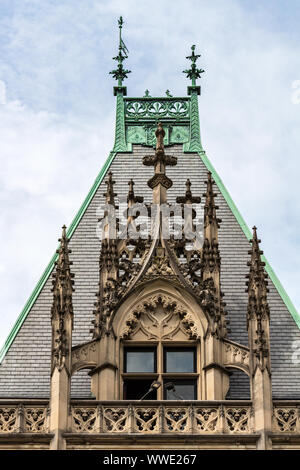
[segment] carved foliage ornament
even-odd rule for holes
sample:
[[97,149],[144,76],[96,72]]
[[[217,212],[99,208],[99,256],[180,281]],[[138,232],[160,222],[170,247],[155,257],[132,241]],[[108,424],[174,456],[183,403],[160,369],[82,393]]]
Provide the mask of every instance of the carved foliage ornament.
[[141,120],[147,118],[157,119],[166,118],[183,118],[181,117],[189,118],[189,98],[185,99],[180,99],[176,98],[170,99],[154,99],[148,98],[141,100],[133,100],[125,99],[125,114],[126,118],[133,118],[136,120]]
[[148,339],[161,340],[173,339],[177,332],[181,331],[190,339],[198,339],[200,335],[194,317],[187,310],[184,306],[169,296],[164,294],[153,295],[137,305],[128,316],[126,320],[126,325],[121,333],[121,338],[126,339],[132,338],[140,329],[146,335]]

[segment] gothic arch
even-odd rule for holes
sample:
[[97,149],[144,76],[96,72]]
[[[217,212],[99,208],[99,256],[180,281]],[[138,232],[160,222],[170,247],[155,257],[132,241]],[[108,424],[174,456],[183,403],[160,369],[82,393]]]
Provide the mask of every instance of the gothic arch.
[[81,345],[76,346],[72,348],[72,368],[71,373],[72,375],[80,370],[85,369],[92,369],[96,367],[98,362],[97,359],[97,345],[95,340],[93,340],[88,343]]
[[192,339],[196,340],[203,336],[207,326],[207,321],[205,316],[198,304],[186,293],[182,293],[170,283],[163,281],[155,281],[148,285],[140,292],[134,294],[126,300],[116,313],[113,323],[113,327],[116,337],[123,339],[129,339],[139,331],[144,334],[144,339],[155,339],[170,340],[180,331],[184,340]]

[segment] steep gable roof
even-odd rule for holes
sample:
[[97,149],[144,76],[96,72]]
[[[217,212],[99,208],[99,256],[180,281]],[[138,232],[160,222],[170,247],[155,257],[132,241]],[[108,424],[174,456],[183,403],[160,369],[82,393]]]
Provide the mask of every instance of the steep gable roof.
[[[161,120],[166,131],[164,142],[169,154],[178,157],[178,166],[170,169],[169,174],[174,184],[169,193],[174,203],[178,194],[183,194],[186,178],[191,179],[195,196],[203,193],[207,170],[211,172],[219,195],[220,215],[223,221],[220,231],[221,271],[221,280],[232,330],[231,339],[247,345],[245,278],[251,233],[219,176],[204,151],[201,143],[198,104],[199,87],[195,81],[203,71],[194,65],[197,59],[192,48],[192,55],[188,57],[192,62],[191,68],[185,72],[192,81],[186,97],[172,97],[168,92],[166,97],[151,97],[147,92],[143,98],[126,98],[127,91],[120,80],[114,90],[116,97],[116,127],[114,147],[67,232],[73,252],[75,279],[74,312],[75,325],[73,343],[77,344],[89,339],[90,324],[99,275],[98,264],[100,244],[96,234],[96,208],[103,200],[103,180],[109,169],[113,171],[118,194],[125,196],[128,180],[133,177],[136,183],[137,194],[142,193],[150,201],[150,192],[146,185],[147,178],[151,176],[151,171],[141,165],[147,147],[153,147],[157,120]],[[52,299],[49,278],[57,258],[55,253],[16,322],[0,352],[0,376],[3,380],[0,386],[0,395],[30,395],[47,396],[49,386],[50,340],[50,312]],[[263,257],[270,280],[271,344],[273,379],[273,391],[277,397],[300,397],[300,381],[299,366],[292,361],[294,342],[300,340],[300,317],[267,260]],[[77,393],[87,394],[86,380],[78,381]],[[39,378],[38,388],[34,377],[35,373]]]

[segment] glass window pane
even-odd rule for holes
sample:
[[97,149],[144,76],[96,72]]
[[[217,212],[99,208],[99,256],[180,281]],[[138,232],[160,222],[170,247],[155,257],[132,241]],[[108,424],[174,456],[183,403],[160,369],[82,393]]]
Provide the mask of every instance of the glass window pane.
[[140,400],[143,396],[145,400],[157,400],[157,390],[153,390],[145,396],[145,395],[150,389],[153,379],[149,380],[124,380],[124,399],[129,400]]
[[195,349],[165,349],[165,372],[171,372],[182,373],[187,372],[185,373],[191,372],[191,373],[195,372]]
[[125,372],[156,372],[155,359],[155,349],[134,349],[125,351]]
[[164,384],[171,384],[164,387],[165,391],[165,399],[170,400],[196,400],[196,380],[185,381],[177,380],[172,380],[171,382],[167,382]]

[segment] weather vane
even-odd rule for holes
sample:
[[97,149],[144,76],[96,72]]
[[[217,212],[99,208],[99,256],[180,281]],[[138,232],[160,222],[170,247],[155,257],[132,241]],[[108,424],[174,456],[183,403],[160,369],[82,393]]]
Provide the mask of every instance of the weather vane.
[[192,63],[191,68],[183,71],[183,73],[186,73],[188,78],[192,80],[192,86],[196,86],[196,80],[197,78],[201,78],[201,74],[205,72],[203,69],[198,69],[196,66],[196,62],[201,55],[196,55],[194,51],[196,46],[192,45],[191,47],[192,53],[191,55],[186,57],[189,61],[190,59]]
[[123,62],[127,57],[128,59],[128,54],[129,52],[122,38],[122,33],[123,19],[121,15],[118,21],[119,29],[119,52],[117,56],[112,58],[118,62],[118,68],[108,73],[112,74],[115,79],[118,80],[118,86],[121,87],[124,79],[127,78],[128,73],[131,73],[131,71],[123,68]]

